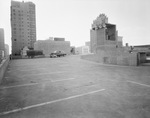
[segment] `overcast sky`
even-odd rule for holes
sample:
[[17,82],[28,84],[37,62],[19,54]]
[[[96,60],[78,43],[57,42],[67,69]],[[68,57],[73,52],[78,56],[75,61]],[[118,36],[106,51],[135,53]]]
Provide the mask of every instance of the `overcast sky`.
[[[36,18],[37,36],[37,40],[44,40],[50,37],[64,37],[68,41],[70,41],[72,46],[83,46],[86,41],[90,41],[90,31],[92,22],[94,21],[99,14],[104,13],[108,16],[108,22],[117,25],[118,35],[123,37],[123,43],[129,43],[129,45],[137,45],[150,44],[150,40],[149,36],[150,32],[150,0],[28,0],[33,2],[36,6]],[[5,34],[5,43],[11,45],[11,38],[10,15],[10,10],[11,0],[0,0],[0,28],[4,28]],[[22,1],[18,0],[16,1]]]

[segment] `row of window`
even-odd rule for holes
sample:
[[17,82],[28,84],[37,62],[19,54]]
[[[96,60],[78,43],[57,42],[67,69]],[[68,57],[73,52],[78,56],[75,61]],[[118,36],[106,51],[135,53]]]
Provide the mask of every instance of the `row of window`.
[[[22,25],[18,28],[16,26],[13,26],[13,30],[16,31],[17,29],[19,29],[19,30],[24,30],[24,28],[20,28],[21,26],[24,27],[24,25]],[[28,25],[28,27],[29,29],[26,30],[32,30],[32,31],[35,31],[34,29],[35,29],[35,26],[34,25]],[[33,29],[34,28],[34,29]]]
[[[29,36],[32,37],[36,35],[35,32],[29,33],[28,31],[28,36],[29,34],[28,38]],[[16,36],[16,32],[13,32],[13,36]],[[24,35],[20,35],[20,37],[24,37]],[[21,33],[24,34],[24,32]]]
[[21,28],[21,24],[27,23],[29,27],[29,24],[31,26],[35,26],[35,22],[31,22],[33,21],[29,22],[20,21],[16,22],[18,21],[14,21],[12,22],[13,26],[16,26],[18,24]]
[[[34,38],[35,36],[35,34],[32,34],[28,35],[28,38]],[[17,35],[17,36],[22,37],[26,36],[24,35]],[[14,32],[13,36],[16,37],[16,32],[15,34]]]
[[[24,21],[24,18],[22,17],[23,18],[19,17],[11,17],[11,20],[15,20],[18,19]],[[35,21],[35,17],[29,17],[31,18],[27,18],[27,20],[34,21]]]
[[27,13],[31,14],[35,14],[35,10],[33,9],[28,9],[30,10],[25,12],[25,10],[23,11],[24,10],[19,10],[14,9],[13,8],[12,13],[16,14],[14,13],[17,13],[17,10],[19,14],[20,13],[25,13],[29,14]]
[[[32,39],[28,39],[28,43],[31,42],[33,42],[34,38],[30,38]],[[15,37],[14,42],[17,42],[17,39]],[[24,39],[21,40],[26,41]],[[23,43],[24,43],[24,42],[23,41]]]
[[[13,16],[18,16],[16,15],[20,16],[18,17],[25,16],[24,14],[19,14],[14,13],[10,15]],[[35,18],[35,15],[27,15],[27,17],[31,18]]]

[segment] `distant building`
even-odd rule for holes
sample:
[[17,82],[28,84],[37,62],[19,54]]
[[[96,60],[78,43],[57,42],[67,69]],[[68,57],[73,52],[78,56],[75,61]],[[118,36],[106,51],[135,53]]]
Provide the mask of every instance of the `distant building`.
[[4,54],[6,58],[9,54],[9,45],[7,44],[5,44],[5,49]]
[[70,48],[71,50],[70,46],[70,42],[68,41],[61,41],[47,40],[39,40],[35,42],[34,45],[34,49],[37,50],[43,50],[43,54],[46,56],[47,56],[51,55],[49,54],[57,50],[58,51],[62,51],[66,53],[66,54],[70,54]]
[[90,46],[90,41],[86,42],[85,41],[85,46]]
[[65,38],[60,38],[56,37],[55,36],[54,41],[65,41]]
[[23,48],[27,46],[29,48],[34,48],[34,42],[36,42],[36,27],[35,4],[31,2],[27,2],[21,1],[23,2],[15,1],[11,1],[11,30],[12,38],[11,36],[12,44],[12,55],[20,55]]
[[3,50],[4,52],[5,48],[4,37],[4,29],[2,28],[0,28],[0,50]]
[[136,46],[131,46],[133,47],[133,51],[141,52],[140,51],[150,52],[150,45],[138,45]]
[[90,41],[87,42],[85,42],[85,46],[89,46],[89,51],[91,54],[91,45],[90,47],[91,43]]
[[89,48],[89,46],[79,46],[81,47],[76,47],[75,49],[75,53],[78,54],[84,54],[82,55],[86,54],[89,54],[90,53]]
[[75,50],[75,54],[79,55],[82,54],[82,47],[80,46],[81,47],[76,47]]
[[0,28],[0,63],[1,61],[4,57],[5,46],[4,39],[4,29],[2,28]]

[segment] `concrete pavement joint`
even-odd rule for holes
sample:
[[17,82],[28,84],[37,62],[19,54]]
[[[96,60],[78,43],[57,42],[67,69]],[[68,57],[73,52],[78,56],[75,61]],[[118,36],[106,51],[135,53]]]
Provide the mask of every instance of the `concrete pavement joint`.
[[92,94],[100,92],[106,90],[104,89],[100,89],[98,90],[89,92],[77,95],[72,96],[65,98],[63,98],[51,101],[47,102],[34,105],[28,106],[23,108],[15,109],[13,110],[0,113],[1,117],[3,115],[7,115],[8,114],[17,112],[29,109],[38,107],[50,104],[59,102],[64,101],[71,99],[80,97]]
[[70,78],[68,79],[56,80],[53,81],[52,79],[51,82],[58,82],[70,80],[74,80],[76,78]]
[[[0,88],[1,89],[7,89],[21,87],[29,86],[41,84],[43,83],[30,83],[28,84],[24,84],[12,86],[4,87]],[[60,82],[70,80],[76,79],[74,78],[70,78],[68,79],[64,79],[52,81],[53,80],[47,80],[46,83],[47,81],[54,82],[52,83],[56,82]],[[45,82],[44,82],[44,83],[45,83]]]

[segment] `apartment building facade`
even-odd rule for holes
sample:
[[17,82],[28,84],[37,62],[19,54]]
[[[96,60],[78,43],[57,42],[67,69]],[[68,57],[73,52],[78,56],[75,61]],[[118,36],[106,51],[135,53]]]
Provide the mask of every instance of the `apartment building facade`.
[[29,48],[34,48],[34,42],[36,42],[36,17],[35,8],[35,4],[31,2],[27,2],[21,1],[23,2],[15,1],[11,1],[11,30],[12,38],[11,36],[12,44],[12,55],[20,55],[22,49],[27,46]]

